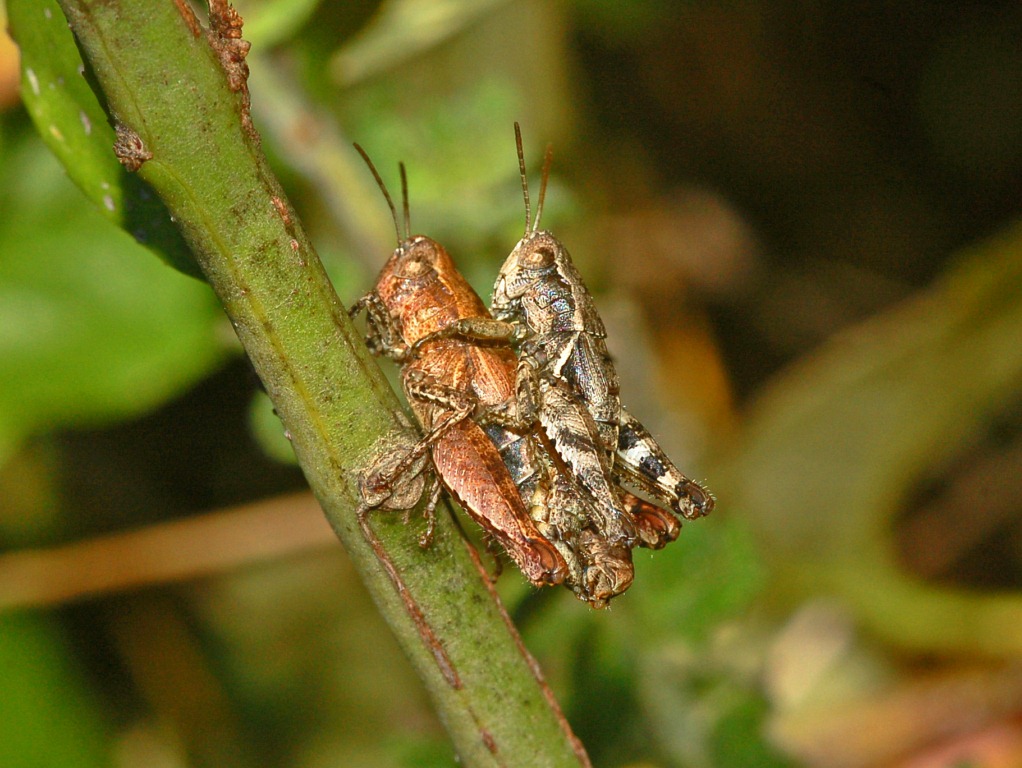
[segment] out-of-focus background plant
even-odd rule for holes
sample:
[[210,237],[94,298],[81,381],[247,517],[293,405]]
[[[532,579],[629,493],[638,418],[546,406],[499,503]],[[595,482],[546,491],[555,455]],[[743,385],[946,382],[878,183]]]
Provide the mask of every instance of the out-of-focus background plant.
[[[400,159],[409,165],[413,229],[442,240],[483,295],[524,222],[511,122],[522,122],[532,170],[551,141],[556,155],[544,220],[569,246],[603,310],[628,406],[652,428],[675,459],[718,493],[718,511],[657,555],[638,555],[636,585],[607,612],[591,612],[562,589],[533,593],[510,571],[499,582],[504,597],[597,766],[1022,766],[1022,435],[1022,10],[1013,4],[810,4],[455,0],[316,3],[312,0],[239,1],[249,40],[254,124],[346,302],[365,291],[394,243],[384,200],[349,144],[361,142],[390,181]],[[17,48],[1,40],[0,69],[0,764],[15,766],[450,766],[452,752],[419,687],[303,485],[276,420],[208,287],[164,265],[103,217],[103,189],[79,191],[36,132],[18,93],[36,110],[60,102],[46,92],[77,88],[39,67],[19,73]],[[85,133],[102,118],[81,113]]]

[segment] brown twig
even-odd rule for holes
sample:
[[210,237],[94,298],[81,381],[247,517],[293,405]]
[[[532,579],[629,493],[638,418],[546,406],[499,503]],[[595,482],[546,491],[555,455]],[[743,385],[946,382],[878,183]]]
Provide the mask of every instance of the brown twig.
[[300,493],[180,520],[148,526],[139,530],[113,534],[46,549],[16,551],[0,556],[0,609],[48,606],[109,592],[125,590],[225,572],[253,562],[278,558],[310,550],[336,546],[336,538],[311,493]]

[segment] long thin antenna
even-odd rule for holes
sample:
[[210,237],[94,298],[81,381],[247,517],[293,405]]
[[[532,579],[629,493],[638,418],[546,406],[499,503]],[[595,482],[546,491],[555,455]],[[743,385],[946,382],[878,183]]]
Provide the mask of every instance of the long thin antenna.
[[[358,143],[354,143],[354,146],[368,166],[385,198],[388,205],[391,211],[397,237],[397,242],[400,247],[402,241],[402,237],[398,220],[396,207],[379,173],[366,152]],[[406,222],[407,220],[407,195],[405,196],[406,210]]]
[[409,238],[411,234],[410,221],[410,213],[408,187],[407,175],[405,166],[403,162],[399,162],[399,167],[401,182],[403,205],[403,210],[405,234],[405,238]]
[[528,237],[532,223],[531,220],[531,211],[523,146],[520,124],[516,121],[514,124],[517,150],[523,194],[525,206],[525,237]]
[[548,144],[546,148],[544,163],[542,170],[541,181],[541,185],[535,218],[532,227],[532,233],[535,233],[539,228],[552,162],[553,152],[552,144]]

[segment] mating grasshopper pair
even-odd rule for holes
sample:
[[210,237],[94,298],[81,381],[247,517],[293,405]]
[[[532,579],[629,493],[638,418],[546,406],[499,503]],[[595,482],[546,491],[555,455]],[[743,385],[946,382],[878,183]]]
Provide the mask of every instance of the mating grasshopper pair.
[[[627,589],[633,580],[632,546],[660,548],[676,538],[681,525],[673,513],[623,490],[622,483],[637,488],[690,520],[710,512],[714,499],[700,485],[681,474],[648,433],[620,404],[617,376],[605,345],[605,330],[589,294],[562,243],[539,227],[551,156],[547,151],[535,221],[531,215],[520,129],[514,125],[526,212],[526,233],[501,268],[489,311],[457,270],[444,248],[428,237],[410,236],[406,177],[401,166],[405,233],[399,229],[396,207],[374,167],[359,147],[393,211],[399,245],[381,272],[374,289],[352,306],[351,315],[367,311],[367,343],[372,351],[400,362],[405,395],[427,435],[401,457],[382,457],[364,478],[362,514],[411,473],[420,471],[428,451],[439,479],[469,513],[505,550],[534,585],[565,583],[581,599],[599,608]],[[437,496],[434,492],[426,511],[430,521]]]

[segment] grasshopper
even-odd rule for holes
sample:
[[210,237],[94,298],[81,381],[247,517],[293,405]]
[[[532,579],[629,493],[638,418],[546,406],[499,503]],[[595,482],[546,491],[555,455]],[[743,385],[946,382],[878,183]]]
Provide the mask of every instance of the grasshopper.
[[[520,127],[515,123],[516,143],[526,211],[526,232],[502,266],[494,287],[490,310],[494,318],[511,324],[525,364],[521,370],[519,389],[525,387],[540,420],[560,454],[572,466],[579,462],[572,457],[574,434],[543,417],[547,392],[563,388],[584,404],[593,421],[601,445],[600,464],[607,476],[634,486],[667,504],[685,519],[695,519],[709,513],[715,504],[711,494],[677,469],[644,426],[620,405],[618,378],[605,344],[606,332],[593,301],[566,248],[555,236],[539,227],[552,154],[548,146],[535,219],[531,220],[526,172]],[[593,494],[604,495],[603,485],[597,482],[585,485]]]
[[526,215],[525,233],[501,267],[491,298],[491,322],[463,322],[444,330],[444,334],[480,339],[507,338],[518,350],[520,359],[516,379],[516,413],[521,422],[537,421],[557,454],[570,467],[596,507],[600,531],[608,541],[630,543],[630,523],[641,545],[657,548],[676,538],[680,525],[672,513],[622,491],[621,483],[640,489],[690,521],[709,513],[715,504],[711,493],[681,473],[642,424],[625,410],[620,402],[618,377],[605,343],[606,332],[592,298],[563,244],[551,232],[539,229],[552,152],[547,149],[535,219],[531,213],[521,131],[516,122],[515,133]]
[[[528,500],[531,515],[540,530],[564,556],[569,570],[564,584],[572,589],[578,598],[597,608],[605,607],[611,598],[624,592],[632,582],[634,575],[630,548],[606,542],[590,524],[594,516],[591,504],[580,491],[569,472],[552,457],[551,449],[534,433],[518,434],[499,424],[491,423],[484,427],[501,453],[523,500]],[[508,377],[513,377],[515,369],[513,364],[507,368]]]
[[560,584],[567,574],[567,565],[558,550],[538,532],[496,447],[480,426],[468,416],[494,399],[505,400],[514,382],[501,380],[501,367],[488,364],[484,350],[466,344],[441,342],[420,348],[415,356],[409,355],[409,348],[422,336],[443,327],[444,322],[475,310],[465,306],[460,285],[452,283],[453,263],[442,245],[424,236],[399,236],[399,245],[383,268],[373,290],[358,300],[348,312],[352,317],[364,310],[368,313],[367,341],[373,353],[384,355],[400,363],[403,388],[408,402],[427,435],[387,471],[373,473],[364,483],[363,495],[371,496],[394,485],[429,450],[439,479],[469,514],[497,540],[533,585]]
[[[417,343],[459,320],[489,317],[482,301],[456,269],[445,249],[429,237],[401,235],[396,209],[377,171],[359,147],[391,208],[398,234],[398,247],[384,267],[373,290],[354,304],[350,313],[368,312],[367,342],[374,353],[390,357],[402,365],[402,382],[408,401],[427,434],[417,445],[370,473],[361,486],[364,499],[384,499],[391,488],[400,487],[400,475],[421,466],[422,457],[430,451],[438,477],[472,517],[500,543],[533,585],[566,583],[580,598],[599,608],[630,585],[633,574],[630,550],[610,546],[585,526],[592,516],[583,498],[542,449],[533,433],[515,434],[501,424],[514,418],[500,416],[513,399],[517,360],[506,342],[487,345],[451,338],[437,338],[429,344]],[[406,178],[402,167],[406,234],[409,230]]]

